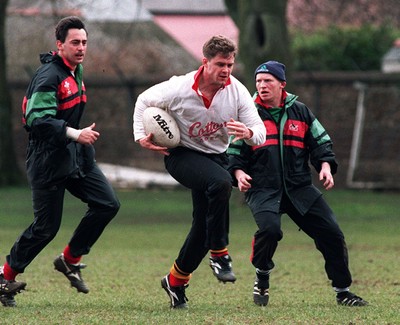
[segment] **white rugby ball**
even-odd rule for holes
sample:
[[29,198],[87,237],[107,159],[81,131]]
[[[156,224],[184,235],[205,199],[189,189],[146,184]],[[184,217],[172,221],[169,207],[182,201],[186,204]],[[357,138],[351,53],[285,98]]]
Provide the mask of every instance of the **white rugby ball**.
[[166,147],[171,148],[178,146],[180,139],[180,132],[177,124],[175,120],[169,113],[162,109],[157,107],[149,107],[144,110],[143,117],[143,124],[146,134],[152,133],[153,135],[152,141],[157,145]]

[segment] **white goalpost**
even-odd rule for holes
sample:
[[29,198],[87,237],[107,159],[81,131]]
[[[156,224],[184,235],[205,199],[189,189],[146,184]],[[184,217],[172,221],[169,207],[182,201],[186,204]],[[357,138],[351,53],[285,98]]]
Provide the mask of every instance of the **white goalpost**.
[[365,97],[368,86],[364,83],[359,82],[355,82],[354,87],[359,90],[358,96],[354,128],[348,168],[346,180],[346,184],[349,188],[366,189],[381,189],[385,187],[383,182],[379,182],[354,181],[354,175],[359,161],[360,151],[362,143],[362,139],[364,127],[365,111]]

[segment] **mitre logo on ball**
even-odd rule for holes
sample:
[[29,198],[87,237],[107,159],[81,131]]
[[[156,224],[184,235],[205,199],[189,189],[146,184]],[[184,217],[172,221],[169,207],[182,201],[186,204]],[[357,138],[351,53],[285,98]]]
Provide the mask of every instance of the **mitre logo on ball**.
[[180,134],[179,129],[175,120],[169,113],[162,109],[157,107],[149,107],[144,110],[143,116],[143,124],[146,134],[152,133],[153,135],[152,141],[156,144],[160,146],[171,148],[178,146],[180,139]]

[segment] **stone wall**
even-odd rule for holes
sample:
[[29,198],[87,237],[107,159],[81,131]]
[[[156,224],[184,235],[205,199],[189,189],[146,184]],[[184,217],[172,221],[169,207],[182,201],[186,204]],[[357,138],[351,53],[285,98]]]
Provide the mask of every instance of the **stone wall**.
[[357,106],[360,94],[359,83],[365,87],[365,96],[364,101],[365,113],[364,126],[361,135],[361,142],[358,163],[355,169],[352,186],[356,187],[391,188],[400,188],[397,180],[400,176],[400,134],[397,129],[400,122],[400,74],[383,74],[378,72],[358,73],[315,73],[311,75],[303,74],[297,74],[295,78],[296,92],[300,96],[299,100],[305,102],[313,111],[329,133],[334,142],[334,148],[339,164],[339,171],[335,178],[338,186],[351,186],[346,180],[351,153]]

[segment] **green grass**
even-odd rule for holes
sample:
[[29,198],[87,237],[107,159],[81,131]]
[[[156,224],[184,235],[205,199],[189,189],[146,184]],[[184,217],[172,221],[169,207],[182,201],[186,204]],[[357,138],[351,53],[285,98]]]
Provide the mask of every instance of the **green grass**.
[[[346,236],[350,257],[350,265],[354,281],[352,290],[370,302],[370,306],[363,308],[352,308],[337,306],[334,299],[334,294],[324,272],[323,259],[311,240],[304,233],[299,231],[287,216],[283,216],[284,237],[279,246],[275,258],[276,267],[271,276],[270,303],[267,307],[257,307],[252,301],[252,289],[254,270],[249,260],[251,238],[256,228],[250,213],[238,192],[234,192],[231,203],[231,243],[229,248],[234,260],[234,270],[238,278],[235,284],[221,284],[212,276],[206,258],[194,273],[187,291],[190,308],[186,311],[169,309],[169,299],[160,286],[160,280],[169,270],[189,229],[191,222],[191,199],[189,191],[136,190],[118,192],[122,205],[120,212],[106,230],[84,261],[89,267],[82,272],[91,292],[87,295],[79,294],[71,288],[64,277],[53,269],[52,262],[55,256],[61,252],[85,210],[85,206],[78,200],[67,195],[65,202],[62,228],[55,239],[49,244],[18,279],[28,282],[27,290],[16,297],[18,308],[0,308],[0,324],[400,324],[398,308],[400,299],[400,270],[399,264],[400,242],[399,193],[337,190],[326,192],[326,198],[336,213],[340,224]],[[32,220],[30,192],[27,188],[1,188],[0,193],[0,265],[18,235]]]

